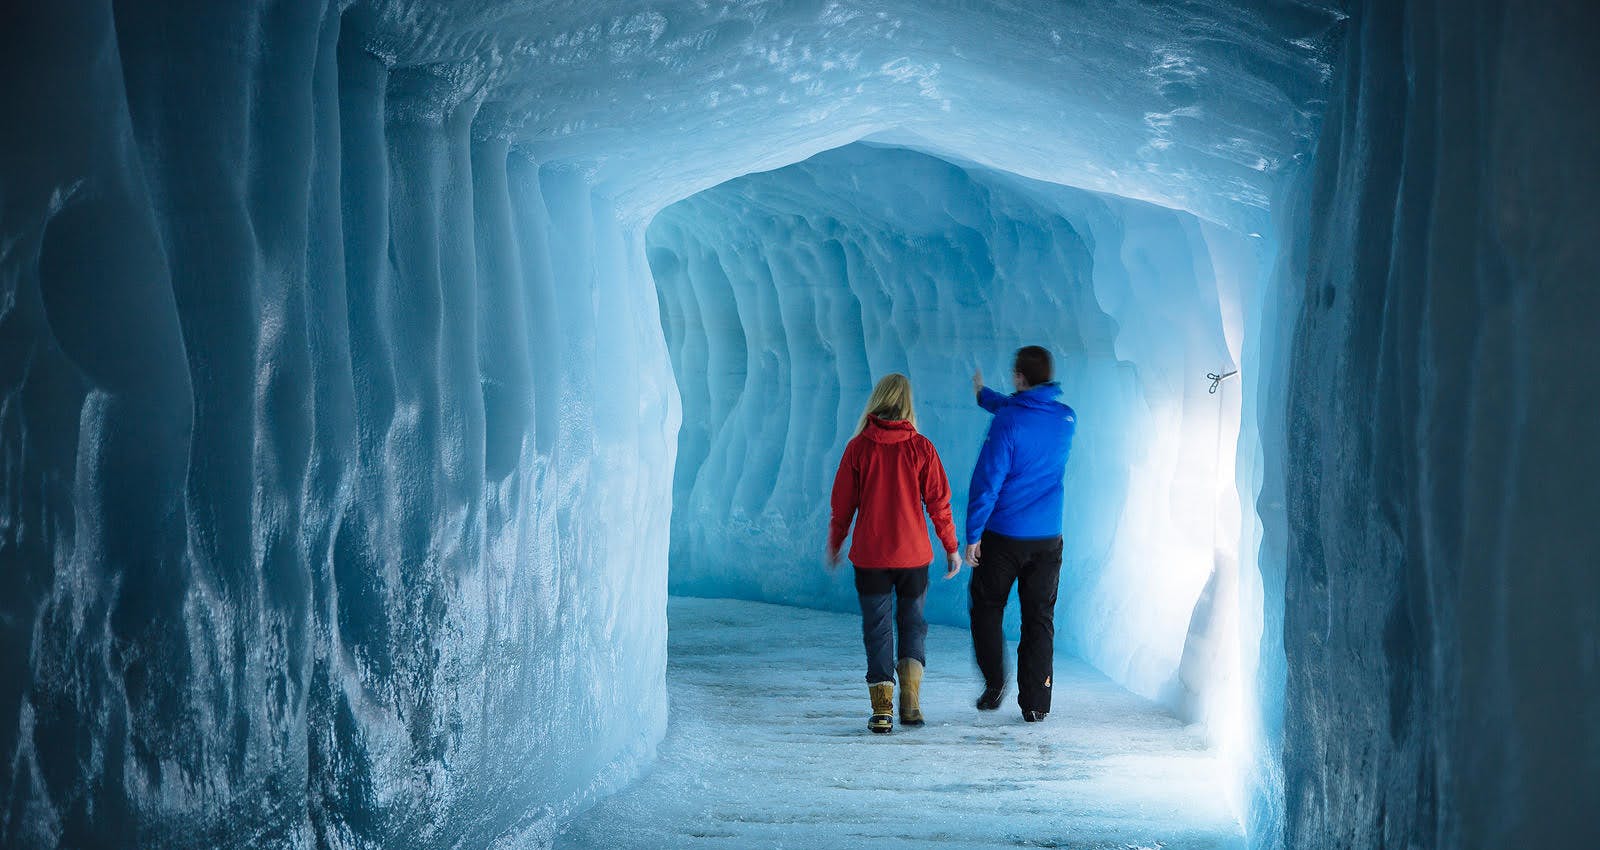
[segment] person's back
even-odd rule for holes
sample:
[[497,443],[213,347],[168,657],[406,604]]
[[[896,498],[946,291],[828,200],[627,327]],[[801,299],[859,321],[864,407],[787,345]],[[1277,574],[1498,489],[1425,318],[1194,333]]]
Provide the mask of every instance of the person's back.
[[868,728],[879,733],[890,732],[896,679],[901,683],[901,724],[916,727],[924,724],[919,702],[927,627],[923,613],[932,556],[923,512],[931,519],[946,553],[949,580],[961,566],[949,502],[948,480],[933,444],[916,431],[909,381],[902,374],[889,374],[877,383],[868,401],[855,437],[847,444],[834,480],[826,558],[831,568],[838,563],[841,545],[855,523],[849,555],[863,617],[863,638],[867,656],[867,679],[872,705]]
[[[1041,539],[1061,535],[1064,509],[1064,474],[1077,419],[1072,408],[1058,401],[1062,390],[1053,382],[1042,383],[1008,397],[984,387],[979,394],[979,404],[994,414],[987,440],[1002,440],[1003,446],[983,458],[991,462],[974,473],[975,484],[981,475],[983,501],[973,500],[990,508],[987,514],[969,512],[968,529],[974,540],[986,529],[1014,538]],[[1003,476],[995,464],[1005,463]]]
[[849,470],[854,481],[841,481],[835,490],[832,542],[844,540],[851,508],[855,510],[855,532],[848,558],[855,566],[871,568],[926,567],[933,557],[924,519],[924,494],[928,493],[936,526],[949,529],[952,551],[954,541],[948,505],[948,488],[938,456],[931,442],[909,422],[869,416],[865,428],[847,444],[840,468]]
[[979,405],[994,414],[969,487],[967,526],[967,559],[975,569],[969,586],[971,627],[975,654],[986,684],[977,704],[983,711],[999,708],[1005,682],[1002,619],[1013,582],[1017,584],[1022,613],[1022,637],[1018,647],[1018,702],[1027,721],[1042,720],[1049,710],[1053,662],[1053,618],[1063,548],[1064,474],[1076,423],[1075,411],[1060,402],[1049,353],[1035,345],[1018,350],[1013,373],[1018,392],[1008,397],[983,386],[981,373],[973,377]]

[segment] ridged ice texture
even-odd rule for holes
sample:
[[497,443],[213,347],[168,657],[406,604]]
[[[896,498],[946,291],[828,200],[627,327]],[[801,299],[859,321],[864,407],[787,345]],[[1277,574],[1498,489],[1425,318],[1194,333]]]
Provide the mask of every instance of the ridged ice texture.
[[1268,469],[1261,500],[1270,545],[1287,555],[1261,558],[1268,583],[1284,582],[1280,657],[1268,645],[1263,666],[1287,701],[1282,714],[1266,699],[1272,758],[1284,766],[1282,836],[1273,834],[1274,812],[1258,819],[1257,840],[1293,848],[1380,847],[1499,848],[1600,845],[1600,642],[1599,418],[1600,210],[1593,199],[1600,172],[1590,141],[1600,136],[1593,94],[1600,82],[1600,9],[1582,0],[1526,5],[1479,2],[1371,3],[1357,13],[1311,181],[1284,216],[1311,226],[1286,259],[1283,294],[1286,369],[1266,394],[1264,445],[1284,471]]
[[[955,517],[964,538],[967,485],[990,416],[975,405],[968,376],[980,365],[995,386],[1009,392],[1011,353],[1022,344],[1043,344],[1055,352],[1059,382],[1079,421],[1067,477],[1066,546],[1058,616],[1058,642],[1137,692],[1196,709],[1194,691],[1217,686],[1213,645],[1232,640],[1238,512],[1231,461],[1238,425],[1238,394],[1210,394],[1206,374],[1234,369],[1225,322],[1237,333],[1238,278],[1218,279],[1209,244],[1249,258],[1247,239],[1204,228],[1190,215],[962,167],[916,152],[854,144],[777,171],[744,177],[669,207],[651,225],[647,240],[684,411],[675,486],[671,586],[674,593],[745,598],[850,611],[857,605],[849,569],[830,575],[821,565],[833,476],[874,381],[893,370],[912,378],[920,430],[936,444],[951,479]],[[967,572],[951,583],[935,580],[927,602],[930,620],[961,625],[966,623]],[[1180,661],[1192,641],[1188,682],[1179,676]]]
[[354,7],[372,29],[371,49],[401,66],[425,66],[463,89],[485,91],[486,108],[541,161],[579,161],[640,225],[665,204],[751,171],[776,168],[872,134],[887,133],[1001,170],[1151,201],[1263,233],[1274,188],[1312,138],[1330,67],[1328,53],[1343,4],[1334,0],[1175,3],[1164,0],[1099,0],[1067,6],[1028,0],[970,3],[953,0],[665,0],[623,2],[474,0],[388,0]]
[[665,727],[665,557],[677,410],[642,248],[577,172],[538,168],[501,139],[471,135],[475,107],[423,72],[387,69],[331,8],[221,4],[192,21],[155,2],[112,12],[99,3],[40,3],[0,25],[0,110],[10,128],[0,155],[0,419],[5,474],[0,516],[0,845],[8,847],[482,847],[496,840],[538,843],[564,814],[633,772]]

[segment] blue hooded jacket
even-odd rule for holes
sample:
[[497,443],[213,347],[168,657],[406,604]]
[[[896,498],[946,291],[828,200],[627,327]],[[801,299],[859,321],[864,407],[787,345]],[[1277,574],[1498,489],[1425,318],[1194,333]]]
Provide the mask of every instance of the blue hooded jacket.
[[971,479],[967,515],[967,543],[977,543],[985,529],[1005,536],[1026,539],[1044,539],[1061,535],[1064,504],[1064,473],[1076,422],[1075,411],[1057,400],[1061,393],[1059,385],[1051,381],[1007,397],[985,387],[978,395],[978,404],[994,415]]

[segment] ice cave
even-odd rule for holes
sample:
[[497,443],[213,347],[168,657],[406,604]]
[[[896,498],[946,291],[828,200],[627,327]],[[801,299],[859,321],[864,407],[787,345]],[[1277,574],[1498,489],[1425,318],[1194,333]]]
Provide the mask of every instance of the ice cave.
[[[1600,845],[1600,211],[1600,7],[1592,0],[920,0],[142,0],[9,0],[0,19],[0,848],[1001,848],[1532,848]],[[927,587],[926,726],[869,734],[857,587],[824,564],[830,485],[874,381],[901,372],[915,389],[917,424],[947,468],[958,529],[989,418],[973,401],[974,370],[1001,388],[1021,345],[1045,345],[1078,423],[1064,479],[1054,707],[1046,723],[977,709],[966,570]]]

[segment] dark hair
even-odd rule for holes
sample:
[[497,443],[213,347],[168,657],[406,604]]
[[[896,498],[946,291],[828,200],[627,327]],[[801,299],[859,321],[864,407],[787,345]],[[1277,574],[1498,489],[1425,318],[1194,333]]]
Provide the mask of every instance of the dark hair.
[[1033,387],[1051,381],[1053,377],[1053,366],[1051,354],[1044,348],[1039,346],[1025,346],[1016,352],[1014,369]]

